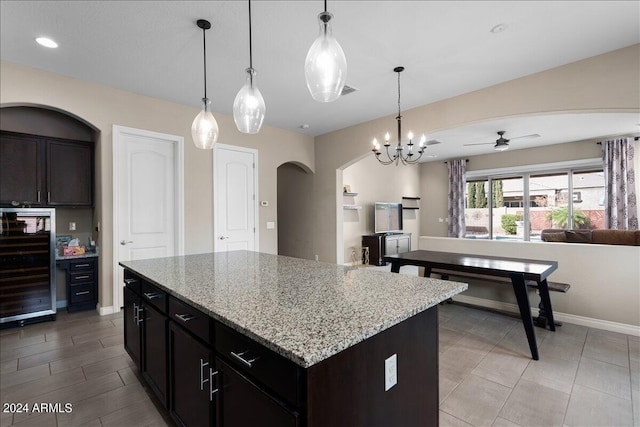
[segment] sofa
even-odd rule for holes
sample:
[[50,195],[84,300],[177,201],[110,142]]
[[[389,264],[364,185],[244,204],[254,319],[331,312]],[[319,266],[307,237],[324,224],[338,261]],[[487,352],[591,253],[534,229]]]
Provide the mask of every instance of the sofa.
[[640,230],[619,230],[601,229],[587,230],[577,229],[573,230],[553,229],[546,229],[541,231],[541,240],[545,242],[585,243],[617,245],[640,246]]

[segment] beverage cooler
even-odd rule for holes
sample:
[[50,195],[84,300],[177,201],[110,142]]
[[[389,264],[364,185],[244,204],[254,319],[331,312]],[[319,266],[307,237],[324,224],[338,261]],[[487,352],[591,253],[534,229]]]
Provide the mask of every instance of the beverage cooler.
[[0,208],[0,327],[25,324],[32,321],[55,320],[56,310],[55,253],[56,248],[55,225],[55,209],[37,208]]

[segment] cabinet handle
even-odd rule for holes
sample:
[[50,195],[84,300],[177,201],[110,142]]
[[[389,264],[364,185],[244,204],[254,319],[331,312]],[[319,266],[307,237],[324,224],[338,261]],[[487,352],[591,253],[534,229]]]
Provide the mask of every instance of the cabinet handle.
[[210,382],[210,378],[204,378],[204,373],[203,371],[204,367],[208,366],[210,362],[206,362],[202,359],[200,359],[200,390],[203,391],[204,389],[204,385],[206,382]]
[[130,278],[126,278],[128,279],[124,279],[125,284],[127,285],[131,285],[138,282],[138,280],[136,279]]
[[50,203],[50,192],[47,192],[47,203]]
[[133,303],[133,307],[134,311],[133,319],[137,326],[138,322],[138,317],[139,313],[138,312],[138,307],[136,303]]
[[138,309],[138,318],[136,324],[137,322],[137,326],[138,325],[144,321],[144,318],[141,318],[140,315],[141,312],[144,312],[144,308],[141,306],[139,306]]
[[81,295],[89,294],[91,292],[89,291],[84,291],[80,292],[76,292],[75,294],[76,296]]
[[76,280],[87,279],[91,276],[87,275],[83,275],[85,276],[75,276],[75,278]]
[[37,191],[37,203],[40,203],[41,199],[41,191]]
[[252,359],[247,359],[243,356],[248,353],[250,352],[248,351],[249,350],[238,353],[236,353],[232,351],[230,353],[233,357],[241,362],[247,366],[251,368],[252,367],[252,363],[259,359],[259,357],[256,357]]
[[150,293],[144,293],[144,295],[147,299],[151,300],[152,299],[161,297],[162,296],[158,293],[152,292]]
[[210,367],[209,370],[209,382],[210,386],[209,391],[210,395],[208,400],[213,401],[213,395],[220,390],[217,388],[213,389],[213,377],[219,373],[219,371],[213,371]]
[[177,314],[176,312],[175,317],[186,323],[187,322],[194,319],[195,317],[195,316],[188,314]]
[[75,264],[75,268],[81,268],[88,267],[91,265],[87,263],[83,264]]

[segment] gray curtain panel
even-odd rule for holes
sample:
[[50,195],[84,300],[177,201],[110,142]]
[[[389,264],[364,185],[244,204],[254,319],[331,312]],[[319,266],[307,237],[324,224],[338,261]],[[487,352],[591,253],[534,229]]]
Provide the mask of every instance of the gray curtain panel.
[[634,155],[634,138],[621,138],[623,139],[610,140],[601,142],[603,154],[603,164],[605,179],[606,204],[605,209],[605,227],[609,229],[638,230],[637,200],[635,190]]
[[463,238],[465,235],[465,198],[466,176],[466,159],[448,160],[449,187],[448,202],[448,236],[451,237]]

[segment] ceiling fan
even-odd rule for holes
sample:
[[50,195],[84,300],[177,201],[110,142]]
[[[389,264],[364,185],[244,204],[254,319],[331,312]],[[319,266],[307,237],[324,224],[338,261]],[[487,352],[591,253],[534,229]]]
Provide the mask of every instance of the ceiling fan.
[[464,144],[464,146],[485,145],[491,144],[495,144],[494,149],[498,151],[503,151],[509,149],[509,142],[512,140],[526,138],[536,138],[541,136],[538,134],[533,134],[516,137],[508,139],[504,138],[505,131],[498,131],[499,138],[495,142],[483,143]]

